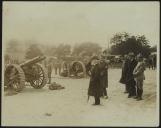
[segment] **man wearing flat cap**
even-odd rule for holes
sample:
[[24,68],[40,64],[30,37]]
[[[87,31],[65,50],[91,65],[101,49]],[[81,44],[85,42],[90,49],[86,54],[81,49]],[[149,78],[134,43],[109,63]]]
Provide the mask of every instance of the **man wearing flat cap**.
[[138,54],[137,57],[138,63],[133,72],[134,77],[136,82],[137,94],[135,98],[138,100],[136,101],[142,100],[143,86],[143,80],[145,80],[145,74],[144,76],[145,67],[145,63],[143,61],[143,56],[140,54]]
[[127,72],[126,83],[128,87],[128,94],[129,92],[128,98],[130,98],[136,96],[136,88],[135,87],[136,83],[134,79],[133,72],[133,71],[137,64],[137,62],[135,58],[135,56],[133,52],[131,52],[127,55],[129,56],[128,71]]

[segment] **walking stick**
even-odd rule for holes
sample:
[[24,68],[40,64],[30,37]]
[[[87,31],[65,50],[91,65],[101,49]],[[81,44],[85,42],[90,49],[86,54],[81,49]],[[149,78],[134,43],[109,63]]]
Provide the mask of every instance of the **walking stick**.
[[87,102],[88,104],[89,98],[90,96],[88,95]]

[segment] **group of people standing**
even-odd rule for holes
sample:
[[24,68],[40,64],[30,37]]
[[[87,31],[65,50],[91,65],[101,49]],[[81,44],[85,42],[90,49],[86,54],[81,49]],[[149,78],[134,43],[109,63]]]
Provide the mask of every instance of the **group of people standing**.
[[148,65],[149,69],[155,70],[156,68],[156,55],[151,55],[150,57],[149,55],[148,61]]
[[89,72],[90,76],[90,81],[88,91],[88,97],[90,96],[94,96],[95,100],[95,103],[92,105],[100,105],[100,97],[104,97],[106,100],[108,97],[106,88],[108,88],[108,62],[103,55],[102,57],[101,55],[100,59],[98,56],[93,56],[88,64],[89,66],[90,64],[90,68]]
[[[125,92],[123,93],[128,93],[128,98],[134,98],[138,101],[142,100],[143,88],[143,82],[145,79],[145,77],[144,72],[146,68],[145,63],[144,59],[143,61],[143,56],[140,54],[136,55],[138,56],[133,55],[135,54],[131,52],[127,55],[125,55],[124,60],[122,66],[122,73],[121,78],[119,82],[123,84],[125,84]],[[107,99],[108,98],[107,94],[108,82],[108,67],[109,61],[106,60],[104,56],[99,57],[97,56],[93,56],[89,62],[88,65],[90,65],[91,68],[89,69],[90,79],[88,91],[88,98],[89,100],[89,96],[94,96],[95,100],[95,103],[92,105],[100,105],[100,98],[103,97]]]
[[138,54],[135,58],[134,52],[133,54],[132,52],[127,55],[125,55],[122,67],[122,75],[120,81],[120,83],[125,84],[125,92],[123,93],[128,93],[128,98],[135,98],[137,101],[142,100],[143,88],[143,82],[145,79],[145,77],[144,72],[146,68],[145,66],[145,62],[143,60],[143,56],[140,54]]

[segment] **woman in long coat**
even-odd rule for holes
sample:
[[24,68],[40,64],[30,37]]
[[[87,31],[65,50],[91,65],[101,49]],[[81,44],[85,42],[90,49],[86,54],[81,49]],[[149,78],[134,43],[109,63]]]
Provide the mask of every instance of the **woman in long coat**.
[[100,68],[98,63],[98,59],[97,57],[93,57],[92,61],[91,65],[92,63],[91,73],[89,86],[88,91],[88,96],[94,96],[95,100],[95,104],[93,105],[99,105],[100,103],[100,97],[103,96],[103,87],[101,83],[100,82],[100,76],[101,78],[100,73]]

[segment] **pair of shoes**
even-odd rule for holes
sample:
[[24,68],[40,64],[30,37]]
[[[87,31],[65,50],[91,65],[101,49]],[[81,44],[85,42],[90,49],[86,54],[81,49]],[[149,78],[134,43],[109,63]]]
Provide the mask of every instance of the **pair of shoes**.
[[104,96],[104,99],[108,99],[108,96]]
[[132,97],[135,99],[136,99],[139,97],[137,96]]
[[130,95],[128,95],[128,98],[132,98],[132,96]]
[[142,97],[138,97],[136,100],[138,101],[143,100]]
[[100,105],[100,102],[99,104],[97,103],[98,104],[95,103],[91,105]]

